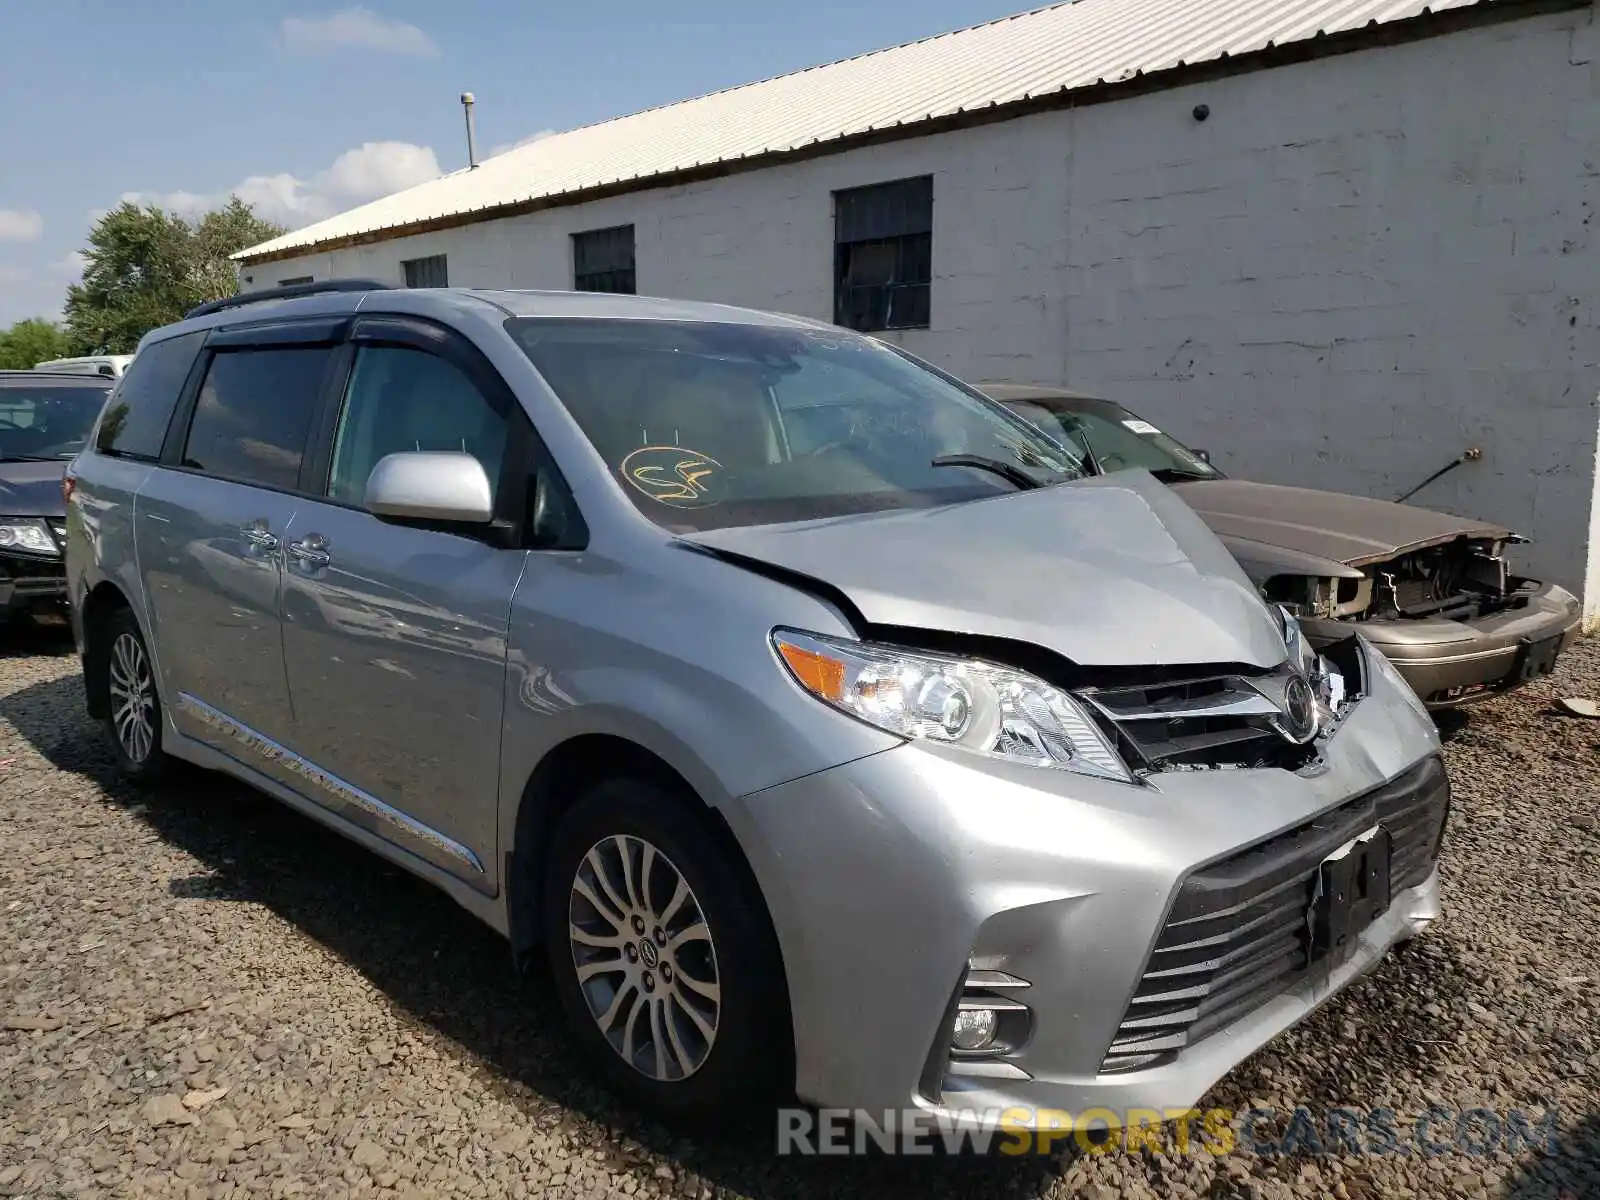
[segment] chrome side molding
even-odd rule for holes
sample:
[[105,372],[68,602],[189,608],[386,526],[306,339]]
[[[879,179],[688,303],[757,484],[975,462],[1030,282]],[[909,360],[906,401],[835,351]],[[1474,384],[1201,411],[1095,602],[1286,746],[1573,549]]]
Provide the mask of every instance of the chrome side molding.
[[237,743],[259,758],[278,765],[310,783],[316,791],[307,797],[334,811],[351,810],[368,818],[355,823],[449,870],[464,866],[477,875],[486,874],[478,856],[469,848],[320,767],[267,736],[183,691],[177,695],[178,706],[199,722]]

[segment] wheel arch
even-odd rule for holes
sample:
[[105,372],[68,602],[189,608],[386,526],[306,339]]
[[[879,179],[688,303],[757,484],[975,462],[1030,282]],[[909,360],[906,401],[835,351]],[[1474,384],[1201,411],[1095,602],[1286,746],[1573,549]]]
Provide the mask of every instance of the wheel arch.
[[88,711],[96,720],[104,720],[109,714],[109,694],[107,682],[107,643],[101,635],[111,617],[123,608],[135,613],[136,622],[137,613],[127,596],[115,583],[105,579],[94,587],[82,598],[83,669]]
[[517,810],[511,844],[504,856],[507,930],[518,965],[525,968],[541,944],[541,901],[544,885],[545,859],[553,832],[562,816],[594,785],[608,778],[631,777],[644,779],[666,790],[711,835],[743,890],[760,905],[760,914],[780,975],[776,992],[784,999],[782,1018],[792,1053],[793,1023],[788,1008],[787,968],[767,897],[739,841],[724,816],[695,789],[686,776],[655,751],[615,733],[591,732],[570,737],[547,752],[526,782]]

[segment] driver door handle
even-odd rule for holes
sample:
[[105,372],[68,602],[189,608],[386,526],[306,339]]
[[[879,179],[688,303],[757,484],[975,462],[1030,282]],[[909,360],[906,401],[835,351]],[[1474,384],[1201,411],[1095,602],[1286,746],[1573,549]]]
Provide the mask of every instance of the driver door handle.
[[328,566],[331,560],[326,541],[320,534],[309,534],[299,541],[289,543],[287,550],[304,568],[313,569]]

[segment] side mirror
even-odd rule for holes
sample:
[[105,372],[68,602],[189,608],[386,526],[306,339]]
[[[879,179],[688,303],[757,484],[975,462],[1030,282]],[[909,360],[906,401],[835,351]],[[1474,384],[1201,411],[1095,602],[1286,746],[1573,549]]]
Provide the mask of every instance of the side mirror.
[[388,455],[377,463],[367,481],[364,503],[367,510],[380,518],[436,523],[486,525],[494,518],[491,484],[481,463],[471,455],[452,452],[405,452]]
[[1212,461],[1208,450],[1201,449],[1195,449],[1191,448],[1194,455],[1202,461],[1209,464]]

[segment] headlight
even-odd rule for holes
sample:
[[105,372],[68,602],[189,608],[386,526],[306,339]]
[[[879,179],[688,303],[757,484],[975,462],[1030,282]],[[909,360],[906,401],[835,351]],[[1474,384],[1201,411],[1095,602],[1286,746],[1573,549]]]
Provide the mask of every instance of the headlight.
[[939,742],[989,756],[1131,783],[1132,774],[1100,729],[1073,698],[1035,677],[987,662],[901,649],[893,646],[841,640],[779,629],[771,635],[774,647],[796,681],[810,693],[839,710],[897,736]]
[[23,518],[0,519],[0,549],[22,550],[38,554],[59,555],[59,548],[42,520]]

